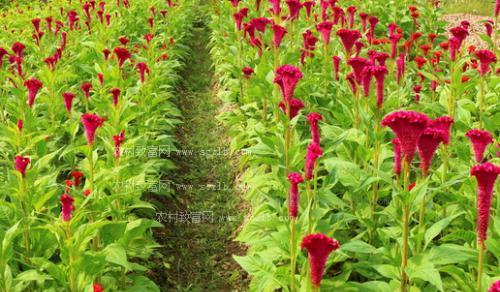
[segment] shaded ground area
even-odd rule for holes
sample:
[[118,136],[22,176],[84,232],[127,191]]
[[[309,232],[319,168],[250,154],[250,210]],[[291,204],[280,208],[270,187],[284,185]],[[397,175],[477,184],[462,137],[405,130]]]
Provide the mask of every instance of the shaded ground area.
[[179,150],[172,158],[179,169],[166,177],[174,182],[172,186],[176,194],[174,199],[162,200],[166,213],[177,215],[175,219],[169,219],[164,228],[157,231],[155,235],[158,242],[165,246],[155,260],[158,266],[153,270],[151,275],[161,287],[161,291],[246,291],[246,275],[232,258],[233,254],[243,255],[246,251],[236,242],[232,241],[236,234],[246,212],[239,194],[234,185],[236,171],[233,165],[235,158],[229,154],[229,140],[225,133],[225,127],[215,119],[222,107],[221,101],[216,98],[212,80],[213,76],[208,46],[210,30],[201,19],[196,25],[190,45],[192,54],[182,75],[184,79],[178,90],[177,104],[183,115],[183,123],[179,128],[177,136]]

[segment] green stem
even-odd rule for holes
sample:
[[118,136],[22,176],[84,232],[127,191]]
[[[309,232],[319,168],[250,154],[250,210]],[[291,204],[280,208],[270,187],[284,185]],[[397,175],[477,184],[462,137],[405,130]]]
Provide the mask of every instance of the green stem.
[[312,207],[313,197],[310,182],[310,180],[306,180],[306,191],[308,199],[308,206],[307,210],[308,216],[308,230],[307,234],[311,234],[312,232],[312,217],[311,213],[312,211]]
[[479,112],[479,128],[482,128],[483,126],[483,122],[484,106],[484,102],[485,88],[484,84],[485,82],[484,78],[481,78],[480,83],[480,92],[478,96]]
[[[408,255],[408,229],[409,217],[410,209],[406,200],[403,204],[402,232],[402,253],[401,258],[402,256],[401,263],[401,292],[407,292],[408,279],[406,274],[405,269],[407,265]],[[405,192],[409,191],[409,180],[410,166],[405,156],[403,157],[404,185],[404,190]]]
[[483,241],[479,241],[478,244],[479,251],[478,258],[477,278],[477,292],[483,292],[482,289],[482,278],[483,268],[484,256],[485,246]]
[[290,224],[291,235],[290,236],[290,255],[291,259],[290,270],[290,291],[293,292],[295,291],[295,270],[296,266],[295,243],[296,230],[295,229],[296,222],[296,218],[292,218]]

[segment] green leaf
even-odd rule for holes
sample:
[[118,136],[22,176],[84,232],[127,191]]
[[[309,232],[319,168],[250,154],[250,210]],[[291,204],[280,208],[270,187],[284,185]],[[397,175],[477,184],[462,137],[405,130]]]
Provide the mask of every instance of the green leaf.
[[459,216],[460,216],[466,212],[460,212],[460,213],[450,216],[439,221],[434,224],[428,229],[427,230],[425,234],[425,245],[424,250],[432,240],[434,238],[441,233],[442,230],[448,226],[451,222],[452,221]]
[[428,282],[437,288],[438,290],[443,291],[443,285],[439,271],[435,268],[433,263],[424,255],[418,255],[409,259],[408,264],[405,270],[410,280],[416,279],[420,279]]
[[117,244],[111,244],[104,249],[103,252],[106,256],[106,261],[112,263],[119,265],[127,269],[130,269],[130,266],[128,262],[126,252],[124,248],[121,245]]
[[372,254],[379,253],[377,249],[371,245],[365,242],[358,240],[353,240],[343,245],[342,244],[341,249],[342,251],[346,251],[358,253],[368,253]]

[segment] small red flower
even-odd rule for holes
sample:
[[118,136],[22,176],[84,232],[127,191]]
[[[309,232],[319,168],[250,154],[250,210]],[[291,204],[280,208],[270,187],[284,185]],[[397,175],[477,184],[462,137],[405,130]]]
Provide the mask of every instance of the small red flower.
[[[292,119],[297,116],[299,112],[304,106],[303,102],[301,100],[294,98],[291,99],[290,108],[290,119]],[[284,102],[282,100],[279,104],[280,109],[286,114],[286,106]]]
[[102,118],[94,114],[86,113],[81,116],[81,121],[84,127],[86,138],[88,145],[93,145],[95,138],[95,133],[97,129],[103,125],[104,121]]
[[73,177],[74,181],[74,185],[77,187],[80,186],[81,180],[83,177],[84,179],[84,173],[83,173],[79,171],[71,171],[70,176]]
[[430,122],[430,119],[424,114],[418,112],[401,110],[389,114],[382,119],[382,126],[386,127],[387,126],[391,128],[400,142],[401,146],[401,151],[407,162],[411,163],[412,160],[417,147],[417,143],[426,127]]
[[20,121],[19,119],[17,123],[17,127],[20,133],[21,132],[23,131],[24,124],[23,120],[20,119]]
[[65,107],[68,113],[70,113],[72,108],[72,104],[73,100],[76,96],[74,93],[66,92],[62,94],[64,101]]
[[424,177],[428,177],[428,171],[435,153],[440,143],[444,141],[444,133],[440,129],[429,127],[427,127],[424,131],[419,140],[417,145],[418,149],[418,153],[420,158],[420,166]]
[[15,169],[25,178],[27,166],[29,165],[31,160],[30,159],[29,157],[20,156],[16,156],[15,159]]
[[254,70],[252,68],[248,67],[244,67],[242,70],[242,72],[244,76],[244,78],[249,79],[252,74],[254,74]]
[[282,26],[274,24],[271,27],[273,31],[274,32],[272,40],[272,43],[275,48],[279,48],[281,44],[283,38],[287,32],[286,28]]
[[302,79],[303,75],[299,68],[292,65],[284,65],[276,69],[275,74],[274,83],[279,85],[284,99],[286,103],[290,102],[294,94],[295,89],[299,80]]
[[307,149],[305,167],[305,176],[307,180],[311,180],[313,178],[315,165],[317,159],[323,155],[323,151],[319,145],[313,142],[308,145]]
[[302,249],[307,249],[308,253],[311,276],[311,280],[313,287],[318,288],[320,287],[320,285],[324,271],[326,262],[328,257],[330,253],[340,248],[340,244],[336,240],[332,239],[321,233],[311,234],[303,238],[301,245]]
[[451,128],[454,123],[454,120],[450,117],[446,116],[442,116],[437,118],[433,120],[432,121],[430,126],[437,129],[441,130],[443,133],[443,144],[448,145],[450,141]]
[[60,201],[62,205],[61,212],[61,216],[63,221],[66,222],[70,220],[72,215],[72,213],[74,210],[74,206],[73,204],[74,200],[69,194],[65,193],[60,197]]
[[351,52],[353,47],[357,40],[361,38],[361,33],[357,30],[339,29],[336,34],[341,40],[342,43],[346,52],[350,55]]
[[362,84],[363,72],[363,70],[365,67],[370,65],[370,63],[368,60],[361,57],[353,57],[347,61],[347,64],[352,67],[355,79],[358,84]]
[[[495,282],[490,286],[490,289],[489,287],[488,292],[500,292],[500,280],[499,280]],[[497,3],[500,3],[500,1],[497,1]],[[500,8],[500,5],[499,6]]]
[[17,57],[22,58],[23,56],[24,49],[26,48],[25,45],[19,42],[15,42],[12,46],[12,50],[16,55]]
[[290,183],[289,205],[289,213],[290,217],[295,218],[297,217],[298,211],[298,195],[299,197],[298,185],[304,181],[302,177],[299,173],[291,173],[288,175],[288,179]]
[[490,212],[493,190],[497,177],[500,173],[500,167],[488,162],[472,167],[470,174],[476,177],[477,182],[478,186],[477,191],[477,203],[478,213],[477,222],[478,242],[481,242],[487,239],[487,231],[489,223],[490,216]]
[[335,80],[339,81],[339,73],[341,58],[338,56],[333,56],[332,58],[334,70],[335,78]]
[[375,78],[376,82],[376,93],[377,107],[381,109],[384,99],[384,83],[385,77],[388,73],[387,67],[383,66],[374,66],[372,70],[372,73]]
[[91,190],[89,189],[87,189],[83,191],[83,195],[86,197],[87,197],[91,194]]
[[401,160],[402,158],[401,145],[398,139],[396,138],[395,137],[392,141],[394,152],[394,172],[396,175],[400,175],[401,171]]
[[289,14],[288,19],[293,20],[299,19],[298,18],[299,14],[302,7],[300,0],[286,0],[286,4],[288,5],[289,10]]
[[480,63],[480,69],[479,71],[481,76],[483,76],[489,72],[490,70],[490,64],[495,63],[497,60],[496,56],[492,51],[488,50],[478,50],[475,52],[475,56],[479,59]]
[[43,85],[41,81],[35,78],[31,78],[31,79],[25,81],[24,84],[25,86],[28,90],[28,98],[27,103],[31,109],[32,105],[33,106],[36,96],[38,92],[42,87]]
[[314,112],[307,114],[307,120],[309,121],[310,125],[311,136],[312,140],[315,144],[320,145],[320,137],[318,125],[318,122],[323,119],[321,115],[321,114]]
[[136,68],[138,69],[140,75],[140,79],[141,83],[144,83],[145,81],[145,76],[146,72],[148,75],[150,72],[150,70],[146,63],[142,62],[140,62],[136,64]]
[[472,129],[474,130],[469,130],[466,134],[466,135],[470,140],[472,144],[475,160],[476,162],[480,163],[483,159],[484,153],[487,147],[490,143],[493,143],[493,138],[491,134],[487,131],[485,130],[476,129]]
[[318,24],[317,24],[316,28],[321,35],[322,37],[323,42],[327,45],[329,44],[331,31],[333,26],[333,22],[329,21],[325,21]]
[[115,56],[116,55],[119,62],[119,67],[121,68],[126,60],[130,59],[131,57],[131,55],[128,49],[122,47],[118,47],[114,49]]
[[81,88],[84,93],[85,96],[87,100],[89,99],[90,95],[90,91],[92,88],[92,84],[89,82],[84,82],[83,84],[82,82]]
[[117,135],[113,136],[114,145],[115,147],[114,156],[115,158],[119,158],[121,153],[120,149],[121,145],[124,141],[125,137],[124,136],[124,132],[123,130]]
[[121,90],[118,88],[114,88],[110,90],[110,92],[113,96],[113,105],[116,107],[117,106],[119,101],[119,97],[121,93]]

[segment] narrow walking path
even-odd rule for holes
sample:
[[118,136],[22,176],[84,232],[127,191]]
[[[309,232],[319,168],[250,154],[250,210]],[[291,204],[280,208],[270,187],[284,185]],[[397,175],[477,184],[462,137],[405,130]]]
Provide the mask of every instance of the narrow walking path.
[[234,185],[235,177],[234,157],[229,154],[229,139],[225,134],[225,128],[216,118],[222,107],[221,101],[217,99],[213,85],[213,75],[208,47],[210,30],[201,19],[195,26],[190,46],[192,53],[182,74],[183,80],[178,90],[177,104],[182,112],[183,122],[177,131],[178,151],[171,156],[178,168],[167,178],[173,181],[175,198],[162,202],[167,213],[187,216],[180,220],[170,220],[156,237],[160,244],[164,245],[162,252],[166,265],[157,277],[162,278],[162,291],[245,291],[245,274],[232,258],[232,254],[245,254],[238,243],[233,241],[237,229],[243,219],[245,211],[239,211],[242,201]]

